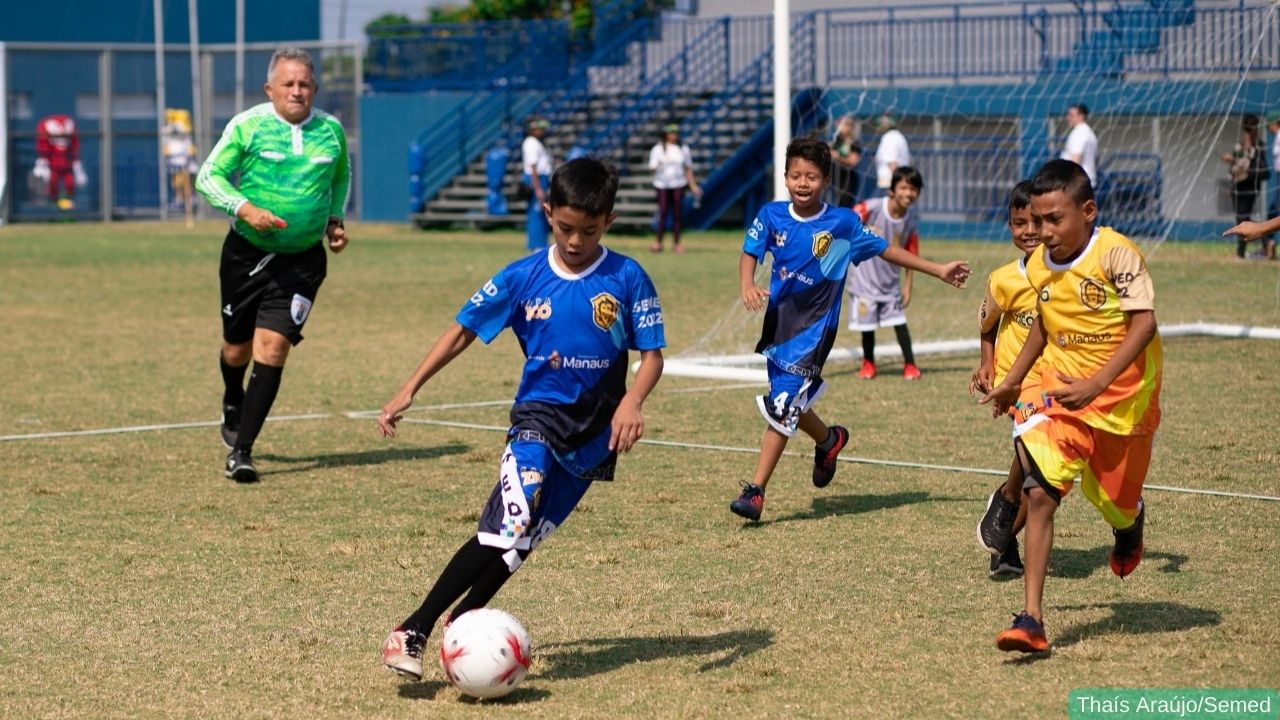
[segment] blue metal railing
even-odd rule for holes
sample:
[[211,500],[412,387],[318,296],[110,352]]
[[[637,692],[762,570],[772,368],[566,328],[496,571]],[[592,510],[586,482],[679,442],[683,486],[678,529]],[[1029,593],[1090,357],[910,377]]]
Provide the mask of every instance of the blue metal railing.
[[532,111],[555,122],[589,100],[589,72],[597,59],[610,57],[644,37],[648,31],[645,20],[640,20],[605,44],[598,46],[587,60],[575,64],[567,77],[561,77],[560,86],[553,92],[512,92],[526,89],[505,84],[510,78],[502,67],[491,80],[487,91],[471,97],[453,113],[449,121],[424,131],[409,147],[410,192],[410,213],[417,212],[471,162],[506,134],[508,147],[517,148],[522,134],[520,121]]
[[726,66],[722,59],[728,54],[730,25],[729,18],[706,26],[682,51],[649,76],[648,81],[638,92],[615,112],[595,123],[577,144],[592,155],[625,163],[627,140],[653,122],[671,113],[674,100],[678,94],[691,91],[702,91],[722,85],[727,81]]

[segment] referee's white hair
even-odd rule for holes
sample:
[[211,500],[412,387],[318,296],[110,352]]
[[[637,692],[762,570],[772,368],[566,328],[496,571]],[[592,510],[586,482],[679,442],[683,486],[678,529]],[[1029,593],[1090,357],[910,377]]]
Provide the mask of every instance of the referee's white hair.
[[304,50],[297,47],[290,46],[278,49],[273,54],[270,60],[267,73],[267,83],[272,82],[278,62],[282,61],[294,61],[305,65],[311,74],[314,82],[318,85],[314,64],[310,55]]

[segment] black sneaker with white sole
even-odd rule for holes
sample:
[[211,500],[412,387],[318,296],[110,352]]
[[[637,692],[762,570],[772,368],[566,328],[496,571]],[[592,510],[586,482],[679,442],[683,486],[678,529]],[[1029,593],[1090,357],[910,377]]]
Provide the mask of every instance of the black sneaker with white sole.
[[225,476],[239,483],[253,483],[258,481],[259,477],[255,466],[249,453],[239,450],[233,450],[227,457],[224,469]]
[[240,406],[232,405],[223,405],[222,423],[220,429],[222,443],[227,450],[232,450],[234,447],[238,438],[238,434],[241,412]]
[[977,526],[977,535],[980,546],[994,557],[1000,556],[1013,539],[1013,526],[1020,504],[1011,502],[1005,496],[1001,485],[991,494],[984,514]]
[[1017,538],[1013,538],[1006,547],[1005,551],[998,556],[991,555],[989,577],[994,580],[1010,579],[1022,576],[1024,572],[1024,567],[1019,554]]

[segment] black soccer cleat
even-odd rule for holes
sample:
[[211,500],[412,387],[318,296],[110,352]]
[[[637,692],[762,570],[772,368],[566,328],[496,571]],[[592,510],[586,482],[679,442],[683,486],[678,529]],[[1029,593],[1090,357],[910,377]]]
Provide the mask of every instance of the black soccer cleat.
[[1002,490],[1003,485],[995,490],[989,498],[985,512],[977,526],[977,536],[980,546],[995,558],[1000,556],[1014,539],[1013,525],[1019,510],[1019,504],[1011,502],[1006,498]]
[[838,455],[844,447],[848,444],[849,436],[847,429],[841,426],[830,426],[828,438],[825,443],[815,446],[815,456],[812,480],[814,486],[820,488],[826,487],[832,480],[836,472]]
[[241,450],[232,450],[227,457],[224,470],[225,476],[239,483],[256,483],[259,479],[258,473],[249,453]]
[[1007,544],[1005,551],[998,556],[991,555],[989,577],[993,580],[1011,579],[1022,576],[1024,572],[1024,567],[1019,554],[1017,541],[1015,537]]
[[241,407],[234,405],[223,405],[222,423],[220,429],[222,443],[227,450],[232,450],[234,447],[238,438],[238,432],[241,414]]
[[761,515],[764,499],[764,489],[754,484],[742,482],[743,489],[741,495],[730,503],[730,510],[740,516],[753,521],[758,521]]

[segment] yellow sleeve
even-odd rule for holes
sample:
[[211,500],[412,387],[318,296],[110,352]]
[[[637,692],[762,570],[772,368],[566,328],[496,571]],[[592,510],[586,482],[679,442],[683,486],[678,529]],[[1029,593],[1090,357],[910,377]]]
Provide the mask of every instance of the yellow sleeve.
[[1121,245],[1108,249],[1102,257],[1101,268],[1105,276],[1115,288],[1121,311],[1128,312],[1146,310],[1154,310],[1154,289],[1142,255],[1135,248]]
[[999,324],[1004,311],[993,293],[993,288],[995,284],[994,272],[988,279],[985,291],[985,295],[979,310],[979,325],[980,333],[988,332]]

